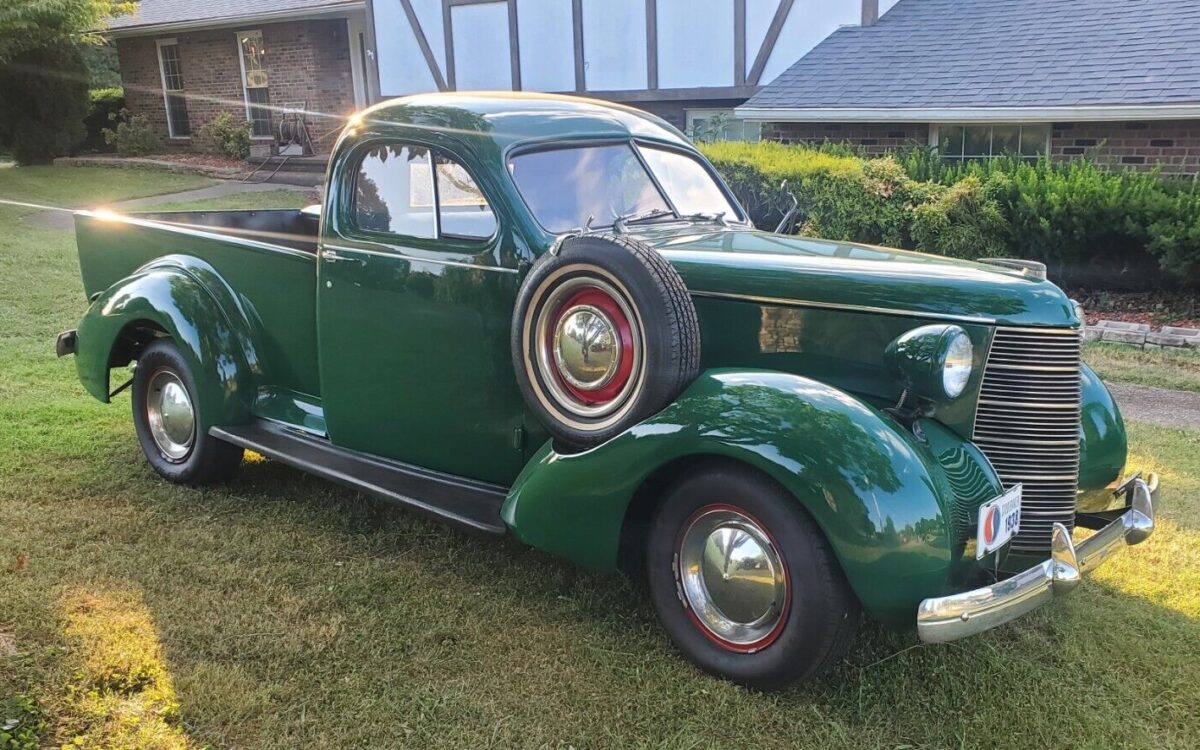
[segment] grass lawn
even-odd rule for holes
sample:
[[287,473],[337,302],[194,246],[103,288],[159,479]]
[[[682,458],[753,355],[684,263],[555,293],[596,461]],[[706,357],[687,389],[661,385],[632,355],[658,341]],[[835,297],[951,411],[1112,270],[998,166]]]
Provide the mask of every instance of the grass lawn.
[[1193,350],[1141,349],[1117,344],[1093,342],[1085,345],[1085,359],[1104,380],[1147,386],[1200,392],[1200,351]]
[[[15,209],[0,207],[0,710],[35,727],[45,748],[74,740],[90,748],[601,747],[957,748],[979,746],[1196,748],[1200,735],[1200,433],[1132,426],[1134,459],[1163,473],[1165,510],[1156,537],[1112,561],[1072,596],[994,633],[948,646],[921,647],[912,634],[890,634],[869,623],[846,663],[819,683],[779,695],[755,694],[702,675],[671,652],[642,591],[620,578],[593,575],[511,542],[481,541],[268,461],[249,462],[235,483],[205,491],[168,486],[148,469],[134,442],[127,395],[104,407],[82,392],[70,361],[52,356],[53,334],[76,323],[84,307],[71,234],[28,228]],[[36,189],[47,203],[86,198],[74,170],[0,176],[0,198]]]

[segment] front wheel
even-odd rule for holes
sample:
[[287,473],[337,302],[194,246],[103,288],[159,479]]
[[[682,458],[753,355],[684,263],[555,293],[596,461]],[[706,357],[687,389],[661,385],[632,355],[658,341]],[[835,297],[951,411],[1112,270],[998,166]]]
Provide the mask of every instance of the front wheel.
[[652,599],[662,624],[677,648],[689,659],[710,673],[759,689],[776,689],[816,676],[841,660],[855,636],[861,610],[822,534],[797,500],[767,477],[739,467],[723,467],[684,479],[671,490],[652,521],[647,547],[647,571]]
[[146,347],[138,358],[132,389],[132,405],[135,428],[140,445],[152,468],[169,481],[185,484],[205,484],[228,479],[240,466],[244,452],[242,448],[214,438],[203,431],[198,405],[196,383],[190,367],[177,348],[169,339],[157,339]]

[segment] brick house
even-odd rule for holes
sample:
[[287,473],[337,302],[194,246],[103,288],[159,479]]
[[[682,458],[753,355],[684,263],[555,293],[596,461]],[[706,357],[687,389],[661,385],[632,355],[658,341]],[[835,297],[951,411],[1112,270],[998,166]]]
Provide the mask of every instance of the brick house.
[[1038,0],[901,0],[879,17],[875,0],[864,0],[864,25],[838,29],[736,110],[739,117],[762,123],[763,137],[786,142],[847,142],[877,154],[911,143],[930,144],[946,159],[985,159],[1008,153],[1061,160],[1086,156],[1105,166],[1140,169],[1161,168],[1164,174],[1200,175],[1200,4],[1192,0],[1076,0],[1069,2]]
[[196,134],[222,110],[252,123],[252,143],[264,150],[281,142],[280,123],[286,119],[291,126],[302,116],[315,151],[326,151],[344,123],[344,117],[366,104],[363,0],[276,0],[269,5],[251,0],[141,0],[134,14],[113,19],[107,34],[115,43],[128,109],[146,115],[168,147],[185,150],[203,148]]

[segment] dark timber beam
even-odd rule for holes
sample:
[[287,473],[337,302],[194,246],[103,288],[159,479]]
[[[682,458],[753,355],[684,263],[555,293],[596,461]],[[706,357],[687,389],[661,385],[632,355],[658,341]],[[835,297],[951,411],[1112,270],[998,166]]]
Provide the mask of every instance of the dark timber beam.
[[399,0],[403,8],[419,46],[439,91],[447,91],[447,82],[442,74],[440,66],[434,56],[423,29],[410,0]]
[[658,60],[657,29],[657,0],[646,0],[645,10],[646,16],[645,24],[646,28],[647,79],[648,89],[658,89]]
[[789,14],[793,4],[793,0],[781,0],[747,78],[747,84],[754,86],[758,85],[764,68],[775,46],[784,24]]

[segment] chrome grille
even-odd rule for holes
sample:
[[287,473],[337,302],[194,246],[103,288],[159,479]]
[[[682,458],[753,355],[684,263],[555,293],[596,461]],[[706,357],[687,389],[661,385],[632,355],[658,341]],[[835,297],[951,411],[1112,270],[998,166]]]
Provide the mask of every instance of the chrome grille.
[[1078,329],[997,328],[985,368],[974,428],[974,440],[996,469],[1006,488],[1019,483],[1024,484],[1020,530],[1012,545],[1014,550],[1040,552],[1049,551],[1052,526],[1056,521],[1073,528],[1079,465],[1081,380],[1080,375],[1081,340]]

